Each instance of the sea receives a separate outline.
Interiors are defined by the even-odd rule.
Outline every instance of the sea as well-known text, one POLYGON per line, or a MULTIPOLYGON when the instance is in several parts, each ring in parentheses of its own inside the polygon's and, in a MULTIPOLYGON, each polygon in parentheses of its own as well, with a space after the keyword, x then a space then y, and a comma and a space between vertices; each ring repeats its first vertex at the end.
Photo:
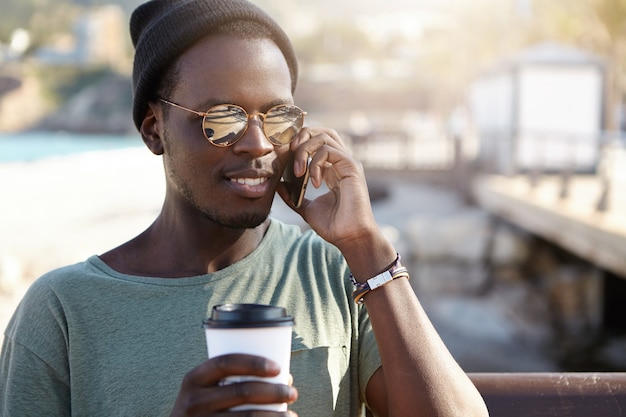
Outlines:
POLYGON ((64 132, 37 131, 24 133, 0 133, 0 163, 19 162, 27 162, 52 157, 104 150, 111 150, 145 146, 139 135, 87 134, 79 134, 64 132))

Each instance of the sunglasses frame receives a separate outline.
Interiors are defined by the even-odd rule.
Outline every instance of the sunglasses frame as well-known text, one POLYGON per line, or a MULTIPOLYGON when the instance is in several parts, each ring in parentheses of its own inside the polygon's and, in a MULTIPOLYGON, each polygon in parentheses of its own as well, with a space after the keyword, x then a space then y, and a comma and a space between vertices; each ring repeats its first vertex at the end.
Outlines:
POLYGON ((250 119, 254 118, 256 115, 260 118, 262 126, 262 130, 267 140, 274 145, 279 146, 288 144, 294 139, 296 135, 287 143, 280 143, 272 140, 267 134, 265 130, 265 121, 267 114, 271 113, 274 109, 282 107, 296 107, 302 114, 302 125, 304 125, 304 117, 308 114, 297 106, 289 104, 280 104, 273 106, 265 113, 257 111, 249 114, 243 107, 235 104, 218 104, 210 108, 205 112, 193 110, 173 102, 160 98, 157 100, 169 105, 197 115, 202 117, 202 132, 207 141, 213 145, 219 147, 228 147, 233 145, 241 139, 245 134, 248 128, 250 119), (204 127, 205 119, 210 116, 211 110, 223 106, 231 106, 240 109, 246 117, 246 125, 235 140, 223 144, 216 142, 208 137, 204 127))

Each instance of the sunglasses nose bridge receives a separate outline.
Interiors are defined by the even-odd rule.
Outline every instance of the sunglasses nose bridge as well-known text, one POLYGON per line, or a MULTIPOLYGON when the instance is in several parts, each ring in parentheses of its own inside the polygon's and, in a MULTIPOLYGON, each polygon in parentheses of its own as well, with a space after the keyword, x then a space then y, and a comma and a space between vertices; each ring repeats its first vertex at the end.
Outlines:
POLYGON ((266 115, 263 113, 257 111, 249 114, 246 111, 246 124, 237 142, 247 133, 248 133, 251 127, 256 127, 260 129, 260 133, 268 144, 273 146, 273 144, 269 138, 265 130, 265 119, 266 115), (256 119, 258 115, 258 120, 256 119))
POLYGON ((257 112, 249 113, 251 114, 246 113, 248 123, 256 117, 258 116, 258 118, 261 124, 263 124, 265 120, 266 115, 263 113, 256 111, 257 112))
POLYGON ((256 112, 250 113, 251 114, 246 113, 247 120, 246 125, 246 130, 248 129, 253 121, 257 123, 256 125, 261 128, 262 131, 265 135, 265 125, 264 127, 265 119, 265 114, 257 111, 256 112), (258 116, 258 120, 257 122, 257 118, 258 116))

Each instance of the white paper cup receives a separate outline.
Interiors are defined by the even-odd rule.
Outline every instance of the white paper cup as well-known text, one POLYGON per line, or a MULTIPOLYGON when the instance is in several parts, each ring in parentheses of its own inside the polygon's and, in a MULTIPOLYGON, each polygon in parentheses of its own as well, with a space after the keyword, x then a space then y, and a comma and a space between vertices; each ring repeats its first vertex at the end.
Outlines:
MULTIPOLYGON (((291 349, 292 329, 294 322, 292 317, 286 315, 285 309, 280 307, 256 304, 225 304, 212 307, 212 316, 203 322, 205 331, 209 358, 234 353, 250 354, 264 357, 277 362, 280 366, 280 372, 277 376, 269 378, 262 378, 254 376, 234 376, 223 379, 225 384, 251 380, 257 380, 275 383, 288 384, 291 349)), ((287 411, 287 403, 278 404, 248 404, 234 407, 230 410, 260 410, 287 411)))

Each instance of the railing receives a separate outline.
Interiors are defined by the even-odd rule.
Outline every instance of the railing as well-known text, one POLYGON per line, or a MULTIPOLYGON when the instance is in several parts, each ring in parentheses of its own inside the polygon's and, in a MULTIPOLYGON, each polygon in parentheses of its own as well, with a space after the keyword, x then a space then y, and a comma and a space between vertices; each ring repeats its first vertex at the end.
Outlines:
POLYGON ((367 168, 390 170, 434 171, 450 171, 454 165, 454 142, 441 129, 429 128, 414 132, 409 132, 401 130, 393 131, 379 131, 364 135, 353 135, 347 134, 352 153, 367 168))
POLYGON ((374 132, 364 136, 352 136, 349 142, 353 155, 368 168, 396 171, 447 173, 453 175, 455 183, 463 195, 467 194, 468 181, 473 171, 509 175, 527 175, 531 188, 536 187, 544 176, 559 178, 558 197, 565 200, 570 195, 573 176, 577 174, 584 174, 596 181, 600 190, 594 205, 599 213, 611 210, 611 200, 620 197, 615 187, 626 187, 626 136, 616 132, 604 132, 593 135, 579 135, 557 132, 523 131, 510 140, 510 132, 485 132, 482 138, 469 137, 451 137, 441 128, 431 128, 410 132, 402 130, 374 132))
POLYGON ((472 373, 470 377, 485 400, 491 417, 611 417, 626 416, 626 373, 472 373))
POLYGON ((622 132, 599 132, 592 134, 577 134, 564 132, 523 130, 515 133, 500 131, 484 132, 481 142, 481 151, 474 165, 483 173, 492 173, 511 176, 526 175, 532 191, 540 184, 543 178, 549 177, 553 181, 558 179, 557 197, 563 201, 571 195, 574 177, 583 176, 594 182, 599 191, 594 201, 595 211, 604 212, 611 210, 611 201, 620 196, 616 189, 626 187, 626 138, 622 132))

